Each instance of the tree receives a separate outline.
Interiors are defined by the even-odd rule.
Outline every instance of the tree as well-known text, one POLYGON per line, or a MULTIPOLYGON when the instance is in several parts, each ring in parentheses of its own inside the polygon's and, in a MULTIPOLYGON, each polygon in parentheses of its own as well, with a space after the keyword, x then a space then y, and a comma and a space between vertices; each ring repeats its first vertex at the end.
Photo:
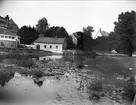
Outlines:
POLYGON ((49 25, 47 20, 44 16, 42 19, 38 20, 38 23, 36 25, 36 31, 37 29, 40 35, 44 35, 46 31, 47 30, 49 25))
POLYGON ((67 45, 67 49, 74 49, 76 45, 75 44, 73 41, 72 36, 68 35, 70 36, 66 36, 66 40, 65 38, 67 45))
POLYGON ((93 42, 92 37, 92 32, 94 31, 93 28, 94 27, 89 26, 88 27, 84 28, 86 27, 83 27, 83 31, 84 32, 80 31, 73 33, 73 37, 74 35, 77 39, 77 44, 76 48, 81 50, 84 51, 92 51, 92 40, 93 42))
POLYGON ((114 50, 119 51, 118 49, 120 48, 116 46, 120 45, 119 44, 119 37, 118 39, 119 35, 118 35, 114 32, 110 32, 109 37, 109 49, 110 51, 114 49, 114 50))
POLYGON ((94 31, 92 26, 88 26, 85 28, 84 26, 83 29, 84 34, 88 35, 88 36, 92 37, 92 32, 94 31))
POLYGON ((54 26, 53 27, 49 27, 46 31, 45 35, 43 36, 48 37, 53 37, 64 38, 68 36, 68 34, 64 27, 54 26))
POLYGON ((109 37, 107 36, 100 36, 95 39, 93 39, 93 50, 106 51, 110 50, 109 49, 109 37))
POLYGON ((93 42, 92 37, 92 32, 94 31, 92 26, 87 26, 89 27, 84 28, 86 27, 83 27, 83 38, 82 36, 83 40, 82 38, 83 44, 83 50, 86 51, 92 51, 92 40, 93 42))
POLYGON ((115 40, 117 41, 113 41, 113 39, 114 38, 111 38, 113 42, 115 43, 113 44, 115 48, 118 52, 122 52, 122 53, 130 55, 128 56, 132 56, 132 55, 135 49, 136 43, 135 39, 136 41, 136 12, 134 11, 130 11, 132 12, 127 12, 119 14, 118 19, 118 21, 113 24, 115 24, 114 31, 110 37, 111 37, 112 35, 116 37, 115 38, 114 40, 115 40))
POLYGON ((19 29, 17 34, 18 34, 19 37, 20 35, 20 43, 23 44, 29 44, 33 43, 33 41, 37 39, 39 34, 37 30, 33 27, 29 27, 31 26, 27 27, 29 26, 24 26, 19 29))
POLYGON ((76 48, 83 51, 83 32, 79 31, 73 34, 76 36, 77 40, 77 44, 76 48))

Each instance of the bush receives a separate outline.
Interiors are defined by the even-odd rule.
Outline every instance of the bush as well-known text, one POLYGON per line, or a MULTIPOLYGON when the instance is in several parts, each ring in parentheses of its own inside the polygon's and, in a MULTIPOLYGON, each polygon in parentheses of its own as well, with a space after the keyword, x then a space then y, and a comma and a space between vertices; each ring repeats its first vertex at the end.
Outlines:
POLYGON ((132 102, 134 98, 136 93, 136 91, 135 87, 136 89, 135 85, 135 81, 133 77, 131 77, 127 82, 127 84, 124 88, 123 99, 127 99, 127 100, 132 102))
POLYGON ((102 85, 102 81, 101 80, 90 84, 90 86, 88 88, 89 95, 89 99, 95 101, 99 101, 102 96, 103 98, 104 94, 102 92, 103 88, 102 85))

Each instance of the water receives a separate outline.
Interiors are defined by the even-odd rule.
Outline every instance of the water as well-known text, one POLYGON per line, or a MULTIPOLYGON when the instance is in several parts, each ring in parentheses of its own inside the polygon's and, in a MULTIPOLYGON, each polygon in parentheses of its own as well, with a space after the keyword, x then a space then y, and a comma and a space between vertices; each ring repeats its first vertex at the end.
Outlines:
POLYGON ((50 56, 34 57, 26 56, 28 57, 24 56, 18 57, 4 58, 2 61, 2 58, 0 64, 3 65, 17 65, 23 67, 29 67, 29 68, 33 66, 34 66, 34 64, 36 60, 41 61, 45 62, 43 63, 48 63, 50 61, 54 62, 57 61, 65 61, 63 62, 67 61, 71 63, 76 63, 79 68, 81 67, 81 68, 85 65, 87 66, 88 65, 87 62, 89 62, 89 64, 91 60, 91 64, 91 65, 95 65, 92 63, 94 63, 92 58, 88 58, 90 59, 86 58, 86 59, 82 56, 68 56, 56 55, 52 55, 50 56))
POLYGON ((52 77, 43 77, 43 80, 40 81, 44 82, 42 84, 42 86, 37 85, 34 81, 34 79, 28 76, 28 77, 23 76, 20 74, 16 72, 15 71, 14 77, 8 81, 8 84, 7 82, 3 88, 2 86, 0 87, 1 93, 0 91, 1 95, 1 99, 0 102, 3 103, 1 102, 10 103, 14 103, 18 102, 21 103, 28 102, 26 103, 30 102, 33 103, 38 102, 40 103, 41 102, 43 103, 48 101, 51 100, 55 100, 56 98, 57 92, 57 88, 58 84, 57 80, 52 77))
MULTIPOLYGON (((30 75, 24 75, 17 72, 16 71, 8 81, 5 81, 5 85, 1 85, 0 88, 0 105, 2 104, 11 105, 16 103, 19 105, 23 104, 27 104, 28 105, 28 103, 39 105, 40 104, 45 104, 49 102, 49 101, 53 101, 55 100, 59 101, 64 100, 69 100, 71 95, 72 96, 74 96, 70 99, 73 99, 74 97, 78 97, 77 93, 76 95, 77 89, 75 88, 79 87, 80 84, 73 81, 75 75, 73 74, 68 77, 67 76, 69 75, 46 76, 44 76, 40 78, 34 78, 30 75), (62 98, 63 96, 63 100, 62 98), (39 82, 41 83, 38 83, 39 82)), ((77 76, 76 78, 79 80, 79 79, 77 76)))

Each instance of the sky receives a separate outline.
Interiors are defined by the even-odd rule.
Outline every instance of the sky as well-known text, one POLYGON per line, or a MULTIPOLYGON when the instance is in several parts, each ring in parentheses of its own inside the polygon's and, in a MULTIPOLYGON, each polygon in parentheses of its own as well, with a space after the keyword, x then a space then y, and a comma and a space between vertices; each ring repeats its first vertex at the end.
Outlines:
POLYGON ((8 15, 12 18, 19 27, 19 28, 25 25, 35 26, 37 24, 38 20, 44 17, 47 19, 50 26, 58 26, 62 27, 63 26, 67 31, 70 34, 77 31, 82 31, 83 26, 84 27, 91 26, 94 28, 93 36, 95 36, 99 29, 109 32, 113 31, 114 27, 114 22, 118 20, 118 16, 120 13, 133 10, 136 11, 136 1, 126 0, 119 0, 121 1, 113 0, 83 0, 73 0, 75 1, 67 0, 61 0, 57 1, 51 0, 52 1, 46 0, 19 0, 4 0, 0 2, 0 16, 6 17, 4 16, 8 15))

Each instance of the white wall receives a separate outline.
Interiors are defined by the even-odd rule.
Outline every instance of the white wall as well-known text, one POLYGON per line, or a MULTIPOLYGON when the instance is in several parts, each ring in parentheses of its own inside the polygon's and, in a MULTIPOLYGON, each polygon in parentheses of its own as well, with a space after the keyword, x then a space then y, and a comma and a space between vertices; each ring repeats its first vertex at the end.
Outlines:
POLYGON ((19 41, 19 37, 18 36, 14 36, 10 35, 0 34, 0 36, 0 40, 7 40, 12 41, 16 41, 17 38, 19 41), (5 36, 3 37, 1 37, 1 36, 5 36), (11 38, 14 37, 14 39, 11 38))
POLYGON ((53 52, 62 53, 62 44, 53 44, 39 43, 34 43, 34 45, 40 45, 40 49, 43 50, 49 51, 53 52), (50 44, 52 47, 53 48, 50 48, 50 44), (58 48, 55 47, 58 46, 58 48), (46 49, 45 47, 46 44, 46 49))

